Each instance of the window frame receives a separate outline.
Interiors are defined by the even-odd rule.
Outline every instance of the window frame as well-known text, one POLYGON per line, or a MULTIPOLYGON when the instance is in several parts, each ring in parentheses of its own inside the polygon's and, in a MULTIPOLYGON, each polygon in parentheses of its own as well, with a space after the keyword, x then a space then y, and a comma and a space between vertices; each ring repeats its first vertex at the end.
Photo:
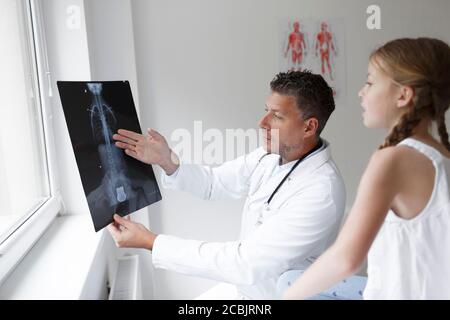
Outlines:
POLYGON ((47 171, 45 175, 49 190, 49 197, 42 202, 34 211, 27 214, 17 227, 0 245, 0 286, 52 223, 59 213, 63 213, 64 207, 59 188, 59 180, 58 176, 52 119, 51 100, 53 95, 51 89, 51 76, 48 63, 44 24, 41 5, 39 0, 19 0, 24 19, 24 28, 26 32, 26 41, 30 52, 31 70, 34 75, 33 79, 34 91, 37 97, 36 103, 40 110, 41 131, 43 155, 47 171))

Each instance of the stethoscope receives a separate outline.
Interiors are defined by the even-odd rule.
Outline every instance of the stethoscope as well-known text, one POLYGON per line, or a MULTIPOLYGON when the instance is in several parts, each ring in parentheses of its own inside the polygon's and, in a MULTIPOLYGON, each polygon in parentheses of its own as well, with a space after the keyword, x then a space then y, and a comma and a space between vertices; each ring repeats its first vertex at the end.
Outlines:
MULTIPOLYGON (((312 149, 296 161, 292 168, 289 171, 274 190, 268 199, 264 204, 264 208, 267 212, 268 211, 270 210, 270 202, 271 202, 273 198, 282 186, 299 164, 310 155, 320 149, 323 145, 323 143, 321 139, 319 139, 319 141, 317 145, 312 149)), ((255 225, 261 225, 262 223, 262 212, 260 212, 257 221, 255 225)), ((259 159, 258 164, 259 166, 259 164, 263 158, 270 154, 271 153, 266 153, 259 159)))

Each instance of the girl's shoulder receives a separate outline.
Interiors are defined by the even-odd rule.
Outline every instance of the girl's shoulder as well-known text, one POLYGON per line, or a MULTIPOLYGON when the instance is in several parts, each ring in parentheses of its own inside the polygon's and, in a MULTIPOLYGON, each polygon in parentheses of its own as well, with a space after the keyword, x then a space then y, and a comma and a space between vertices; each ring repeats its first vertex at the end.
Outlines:
POLYGON ((398 173, 397 167, 401 157, 401 152, 395 147, 388 147, 375 151, 372 155, 364 173, 365 180, 370 181, 376 181, 380 184, 385 183, 389 181, 394 178, 398 173))
MULTIPOLYGON (((403 167, 405 164, 417 161, 430 160, 430 152, 424 152, 421 148, 417 148, 412 146, 408 144, 400 144, 395 146, 386 147, 382 149, 375 151, 371 157, 371 161, 384 163, 384 164, 392 166, 392 165, 401 164, 403 167)), ((429 145, 428 148, 432 148, 429 145)))
POLYGON ((369 165, 380 167, 387 169, 395 169, 395 166, 405 158, 411 153, 411 148, 404 146, 390 146, 392 147, 387 147, 378 150, 373 153, 370 160, 369 165))
POLYGON ((431 159, 426 155, 418 150, 407 145, 396 145, 398 146, 387 147, 376 151, 371 157, 368 168, 374 171, 377 171, 377 174, 382 174, 387 176, 391 179, 401 179, 414 173, 414 172, 427 171, 433 170, 433 165, 431 159))

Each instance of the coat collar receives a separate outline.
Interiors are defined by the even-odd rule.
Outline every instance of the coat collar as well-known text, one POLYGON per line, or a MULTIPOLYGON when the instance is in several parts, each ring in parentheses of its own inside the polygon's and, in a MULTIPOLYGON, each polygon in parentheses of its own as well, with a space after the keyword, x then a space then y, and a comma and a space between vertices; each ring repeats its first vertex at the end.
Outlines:
POLYGON ((301 162, 298 166, 291 174, 291 178, 297 177, 302 175, 311 173, 328 161, 329 161, 331 157, 331 153, 330 146, 329 142, 322 138, 323 144, 323 148, 317 152, 309 156, 301 162))
MULTIPOLYGON (((263 198, 267 198, 279 184, 282 178, 278 177, 277 179, 269 178, 272 174, 276 166, 279 166, 279 155, 269 155, 264 163, 261 174, 258 179, 258 189, 251 193, 252 201, 254 201, 263 198), (261 188, 262 184, 265 186, 261 188)), ((308 175, 314 172, 318 168, 331 159, 330 144, 325 140, 323 139, 323 147, 318 151, 309 156, 301 162, 291 174, 289 179, 297 179, 308 175)), ((295 163, 295 159, 291 166, 295 163)), ((289 170, 285 170, 287 174, 289 170)), ((290 162, 286 165, 291 164, 290 162)))
MULTIPOLYGON (((297 176, 303 173, 308 173, 313 171, 321 166, 325 163, 330 160, 331 156, 330 143, 321 137, 323 143, 323 147, 318 151, 314 152, 314 153, 303 160, 298 166, 291 174, 291 177, 297 176)), ((283 169, 290 169, 294 165, 297 160, 294 160, 288 163, 281 166, 279 164, 280 156, 278 155, 272 158, 273 164, 275 166, 279 166, 279 168, 284 167, 283 169)))

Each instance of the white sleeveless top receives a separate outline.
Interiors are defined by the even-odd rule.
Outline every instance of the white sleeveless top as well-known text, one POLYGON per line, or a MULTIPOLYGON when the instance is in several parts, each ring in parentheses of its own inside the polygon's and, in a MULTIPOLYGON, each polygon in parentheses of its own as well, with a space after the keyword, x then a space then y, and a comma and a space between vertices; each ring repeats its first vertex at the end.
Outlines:
POLYGON ((415 139, 407 138, 398 145, 406 145, 418 150, 432 161, 436 172, 433 190, 429 201, 423 210, 415 217, 407 220, 400 217, 390 210, 369 251, 368 258, 368 281, 363 295, 365 299, 450 299, 450 159, 445 157, 435 149, 415 139))

